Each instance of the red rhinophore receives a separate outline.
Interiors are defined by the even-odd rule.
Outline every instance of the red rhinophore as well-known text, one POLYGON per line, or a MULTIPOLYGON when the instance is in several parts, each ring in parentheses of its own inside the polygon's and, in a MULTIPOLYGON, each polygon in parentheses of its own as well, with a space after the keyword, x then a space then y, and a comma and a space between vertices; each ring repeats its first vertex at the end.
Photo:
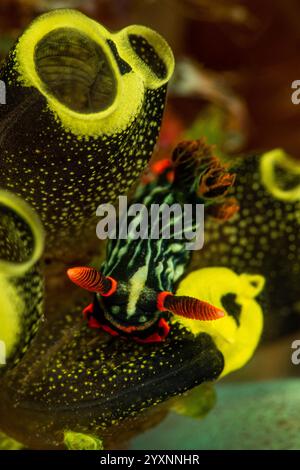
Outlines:
POLYGON ((94 268, 88 267, 76 267, 68 269, 67 273, 71 281, 77 285, 89 291, 98 293, 103 296, 107 296, 111 295, 116 291, 117 287, 117 281, 110 277, 106 277, 94 268))
POLYGON ((169 311, 176 315, 184 317, 190 319, 206 321, 216 320, 222 318, 225 314, 221 309, 216 307, 212 305, 207 302, 194 298, 186 296, 166 296, 164 300, 164 308, 169 311))

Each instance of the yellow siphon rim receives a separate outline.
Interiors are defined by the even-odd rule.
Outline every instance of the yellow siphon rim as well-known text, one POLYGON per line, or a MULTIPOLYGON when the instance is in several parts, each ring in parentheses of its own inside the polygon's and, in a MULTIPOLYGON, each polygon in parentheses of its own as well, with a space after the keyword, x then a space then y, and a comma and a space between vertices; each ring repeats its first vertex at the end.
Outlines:
POLYGON ((49 108, 54 114, 57 121, 61 122, 66 132, 71 132, 80 139, 116 134, 125 130, 132 121, 136 118, 142 107, 144 100, 145 88, 153 89, 158 88, 168 81, 174 70, 174 58, 171 50, 167 43, 159 34, 147 27, 135 25, 130 26, 113 34, 97 22, 78 11, 70 9, 62 9, 46 13, 33 21, 20 38, 15 50, 15 67, 19 75, 19 80, 23 86, 34 87, 46 98, 49 108), (46 35, 50 32, 62 27, 69 27, 85 34, 102 48, 112 69, 116 82, 116 95, 113 103, 106 109, 97 113, 80 113, 70 109, 47 91, 37 71, 34 56, 36 44, 46 35), (128 36, 130 32, 137 34, 143 34, 165 62, 167 69, 167 75, 161 81, 135 53, 130 45, 128 36), (115 42, 117 49, 132 68, 131 72, 121 75, 113 53, 107 43, 108 38, 115 42))
POLYGON ((47 98, 48 102, 53 104, 56 111, 60 110, 74 117, 79 117, 84 120, 93 121, 98 118, 102 119, 110 114, 116 109, 118 100, 122 90, 119 70, 114 58, 111 50, 106 42, 111 36, 109 32, 101 25, 78 11, 65 9, 56 11, 52 11, 45 14, 36 19, 23 34, 20 39, 16 49, 17 59, 22 77, 28 86, 34 86, 47 98), (36 45, 49 33, 63 27, 77 29, 86 35, 103 49, 115 76, 117 90, 115 100, 109 107, 102 111, 88 114, 76 112, 60 102, 57 98, 48 92, 36 69, 34 57, 35 49, 36 45))
POLYGON ((21 263, 16 263, 3 260, 0 259, 0 273, 9 276, 21 276, 27 272, 40 258, 44 249, 44 231, 39 218, 35 211, 24 201, 10 192, 5 190, 0 190, 0 203, 11 209, 21 218, 26 222, 32 233, 34 247, 30 259, 21 263))
POLYGON ((172 50, 164 38, 160 34, 148 27, 140 25, 130 25, 114 35, 118 38, 119 49, 126 55, 128 55, 128 51, 131 50, 131 62, 130 64, 137 73, 141 73, 144 77, 147 87, 151 89, 155 89, 167 83, 170 79, 174 71, 175 61, 172 50), (147 40, 150 45, 153 46, 158 55, 165 63, 167 70, 166 76, 162 79, 156 76, 156 75, 142 59, 136 54, 132 52, 132 47, 130 43, 129 36, 131 34, 140 35, 147 40))
POLYGON ((34 87, 46 98, 50 109, 62 124, 67 132, 71 132, 81 138, 106 134, 113 134, 126 128, 128 121, 132 121, 142 106, 144 89, 141 77, 131 73, 122 78, 120 72, 109 45, 105 43, 107 39, 113 39, 115 35, 111 33, 98 23, 78 11, 69 9, 61 9, 46 13, 33 21, 20 38, 16 48, 16 67, 19 74, 19 79, 23 86, 34 87), (36 44, 48 33, 62 27, 70 27, 83 33, 101 47, 106 56, 116 81, 116 95, 112 104, 104 110, 96 113, 80 113, 71 109, 47 91, 37 71, 34 56, 36 44), (133 88, 134 96, 129 95, 133 88))
POLYGON ((300 164, 287 155, 282 149, 275 149, 262 155, 260 161, 260 170, 262 182, 268 191, 277 199, 287 202, 295 202, 300 201, 300 184, 294 188, 289 190, 285 190, 279 187, 276 180, 275 169, 276 164, 295 175, 300 175, 300 164))

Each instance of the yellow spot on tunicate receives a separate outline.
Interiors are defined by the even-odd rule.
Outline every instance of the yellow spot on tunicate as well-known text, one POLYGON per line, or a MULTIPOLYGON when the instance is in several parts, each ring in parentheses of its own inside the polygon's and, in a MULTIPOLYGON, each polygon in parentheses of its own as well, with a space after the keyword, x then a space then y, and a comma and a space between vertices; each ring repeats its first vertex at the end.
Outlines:
POLYGON ((64 431, 64 442, 68 450, 104 450, 103 444, 101 440, 91 435, 80 433, 69 431, 64 431))

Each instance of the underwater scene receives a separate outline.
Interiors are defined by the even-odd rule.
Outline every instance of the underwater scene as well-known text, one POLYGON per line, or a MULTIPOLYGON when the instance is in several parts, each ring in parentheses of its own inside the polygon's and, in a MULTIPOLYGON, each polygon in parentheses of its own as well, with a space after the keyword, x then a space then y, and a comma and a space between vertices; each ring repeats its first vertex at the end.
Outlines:
POLYGON ((163 451, 196 451, 219 450, 300 450, 300 133, 299 19, 300 3, 290 0, 0 0, 0 451, 96 450, 110 463, 127 464, 113 459, 114 452, 163 451))

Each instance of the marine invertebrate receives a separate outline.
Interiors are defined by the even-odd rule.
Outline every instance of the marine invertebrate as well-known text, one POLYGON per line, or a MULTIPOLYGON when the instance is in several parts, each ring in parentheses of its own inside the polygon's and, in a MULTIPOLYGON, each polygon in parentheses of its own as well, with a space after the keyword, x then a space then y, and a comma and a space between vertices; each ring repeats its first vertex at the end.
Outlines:
MULTIPOLYGON (((81 318, 80 312, 88 300, 89 294, 78 289, 70 283, 64 294, 71 299, 76 292, 82 293, 75 306, 67 309, 65 301, 61 296, 46 305, 46 321, 41 324, 38 334, 20 363, 4 374, 0 389, 0 428, 8 435, 31 448, 64 448, 66 436, 75 436, 73 443, 78 444, 77 437, 83 437, 86 445, 90 446, 89 436, 102 441, 105 448, 113 448, 116 437, 119 445, 150 423, 157 422, 171 405, 166 401, 204 382, 217 379, 225 368, 226 372, 240 366, 253 351, 247 342, 245 352, 240 349, 239 336, 246 326, 250 328, 253 340, 257 341, 260 332, 251 327, 256 316, 262 314, 253 299, 255 292, 251 291, 251 278, 230 273, 229 279, 237 286, 235 292, 242 308, 241 325, 236 331, 232 326, 231 308, 236 302, 219 303, 223 295, 221 283, 211 285, 210 278, 201 274, 201 281, 206 288, 201 293, 188 291, 190 283, 180 282, 177 294, 199 297, 225 310, 228 324, 217 330, 206 329, 207 322, 193 322, 202 325, 202 331, 195 332, 190 326, 174 320, 166 340, 160 343, 140 344, 134 341, 123 341, 102 331, 91 329, 81 318), (249 296, 241 293, 241 285, 249 290, 249 296), (230 343, 228 332, 237 340, 230 343), (225 337, 221 335, 224 327, 225 337)), ((196 187, 201 188, 199 197, 203 199, 210 212, 214 206, 228 206, 227 189, 232 182, 227 171, 211 154, 211 150, 202 142, 179 146, 186 159, 182 157, 177 162, 181 170, 181 178, 192 176, 182 171, 190 160, 191 155, 198 152, 199 162, 202 172, 196 187)), ((162 184, 168 187, 175 176, 170 162, 159 162, 145 178, 139 194, 162 184)), ((218 269, 216 275, 223 279, 218 269)), ((216 324, 226 321, 220 318, 216 324)))
POLYGON ((0 364, 0 375, 17 364, 25 352, 37 330, 42 314, 43 286, 41 272, 38 262, 43 250, 44 235, 42 227, 36 214, 25 202, 7 191, 0 190, 0 232, 1 236, 0 249, 0 341, 3 346, 3 360, 0 364))
MULTIPOLYGON (((89 295, 84 294, 75 308, 67 310, 63 299, 59 297, 56 302, 47 305, 47 320, 43 323, 35 340, 19 365, 5 374, 0 390, 0 427, 9 435, 32 448, 51 448, 64 447, 65 431, 90 435, 105 441, 105 446, 110 446, 111 439, 118 435, 118 441, 132 433, 137 424, 153 413, 159 413, 160 408, 155 406, 203 382, 216 379, 224 367, 224 358, 211 337, 206 332, 195 336, 182 325, 174 324, 165 341, 159 344, 140 344, 130 341, 122 341, 105 333, 90 329, 81 319, 79 314, 89 295)), ((214 203, 213 193, 220 195, 217 199, 219 205, 232 179, 210 153, 203 141, 183 144, 176 149, 174 181, 178 178, 179 167, 183 191, 192 176, 182 170, 192 163, 200 170, 202 185, 195 179, 195 188, 199 187, 212 208, 214 203), (214 170, 212 178, 211 172, 212 166, 214 170)), ((147 193, 156 186, 160 191, 164 186, 166 194, 172 185, 170 181, 172 167, 159 172, 164 165, 155 165, 156 175, 147 175, 148 183, 138 190, 147 193)), ((173 284, 173 276, 170 271, 168 283, 173 284)), ((179 265, 185 266, 184 258, 178 260, 179 265)), ((71 296, 76 289, 70 289, 67 294, 71 296)), ((192 191, 190 198, 195 198, 192 191)))
MULTIPOLYGON (((262 279, 250 276, 239 276, 226 269, 213 268, 211 274, 207 268, 193 274, 202 284, 198 285, 200 296, 223 307, 229 315, 215 323, 215 328, 210 329, 211 323, 187 321, 174 323, 169 335, 163 343, 142 345, 132 341, 122 341, 104 333, 89 329, 79 316, 81 306, 71 313, 58 310, 50 315, 47 323, 43 324, 34 343, 20 364, 7 375, 0 391, 0 425, 9 434, 32 448, 62 448, 64 444, 66 430, 91 435, 95 438, 103 440, 105 448, 109 448, 116 437, 119 445, 146 421, 151 422, 153 414, 164 412, 163 403, 166 399, 186 391, 203 382, 217 379, 225 366, 226 373, 240 366, 249 358, 260 335, 262 313, 254 298, 262 286, 262 279), (228 293, 234 294, 241 311, 239 316, 240 326, 236 325, 232 315, 237 313, 234 299, 228 299, 228 293), (189 322, 200 329, 195 333, 189 322), (220 282, 211 283, 212 275, 220 282), (223 281, 228 278, 228 286, 222 286, 223 281), (251 284, 252 280, 257 282, 256 288, 251 284)), ((196 286, 191 292, 191 278, 179 284, 179 293, 198 295, 196 286)))
POLYGON ((31 448, 63 448, 65 431, 70 430, 77 433, 90 434, 104 441, 105 448, 109 448, 116 438, 119 445, 141 427, 155 419, 155 415, 165 411, 157 405, 203 382, 216 379, 221 372, 224 364, 222 354, 216 347, 209 335, 202 333, 195 338, 187 329, 174 325, 167 339, 163 343, 142 345, 132 341, 122 341, 107 334, 90 329, 80 318, 80 304, 76 310, 67 312, 60 310, 49 312, 49 320, 41 326, 39 333, 26 355, 18 366, 5 375, 5 379, 0 388, 0 427, 8 434, 31 448))
POLYGON ((236 173, 236 184, 230 191, 230 195, 236 198, 240 207, 239 212, 225 224, 221 225, 212 219, 207 219, 205 227, 205 236, 206 242, 200 256, 196 253, 193 262, 195 268, 210 266, 228 267, 238 274, 247 273, 253 275, 259 274, 266 278, 266 282, 262 297, 266 327, 264 331, 265 338, 271 338, 279 334, 283 334, 299 327, 299 298, 300 269, 299 214, 300 204, 299 181, 300 170, 299 163, 288 156, 281 150, 277 149, 266 153, 260 156, 256 155, 237 159, 231 162, 230 169, 236 173))
POLYGON ((259 304, 255 299, 262 291, 266 282, 262 276, 243 273, 239 275, 227 268, 221 267, 210 267, 193 271, 182 280, 177 290, 177 295, 189 295, 212 303, 227 313, 219 322, 205 323, 186 318, 174 317, 174 321, 179 322, 196 335, 202 332, 208 333, 224 356, 225 364, 221 377, 243 366, 252 356, 262 334, 263 322, 263 313, 259 304))
MULTIPOLYGON (((183 142, 175 148, 172 163, 165 162, 166 169, 155 179, 138 188, 133 203, 148 213, 154 208, 159 208, 151 223, 151 229, 136 240, 136 228, 142 225, 140 210, 133 216, 129 208, 130 219, 130 227, 127 238, 121 237, 123 221, 118 236, 114 239, 109 241, 106 260, 99 273, 95 268, 82 267, 69 269, 68 274, 71 280, 88 291, 96 293, 94 302, 84 311, 91 327, 104 329, 114 335, 130 336, 141 342, 155 342, 164 340, 169 331, 168 319, 171 313, 196 320, 216 320, 224 315, 221 309, 199 299, 185 296, 174 296, 174 286, 185 270, 193 252, 186 247, 186 238, 190 233, 196 238, 202 221, 196 216, 196 204, 203 204, 217 196, 223 198, 234 179, 211 153, 211 149, 202 141, 183 142), (192 212, 188 219, 188 223, 182 223, 189 203, 192 212), (167 207, 175 211, 175 203, 178 210, 166 218, 163 211, 167 207), (172 169, 173 177, 171 183, 168 175, 172 169), (154 227, 157 231, 156 237, 153 231, 154 227)), ((223 199, 218 199, 217 206, 227 204, 223 199)), ((209 210, 213 208, 215 204, 211 204, 209 210)))
POLYGON ((47 233, 47 252, 61 254, 63 243, 64 257, 73 250, 79 239, 89 241, 92 235, 93 217, 99 202, 113 202, 118 194, 126 192, 144 168, 151 154, 157 138, 164 106, 167 83, 172 73, 174 64, 172 52, 162 37, 151 29, 141 26, 129 26, 118 33, 110 33, 103 26, 74 10, 55 10, 40 16, 27 28, 11 51, 0 73, 0 79, 6 83, 7 105, 0 107, 0 111, 2 187, 22 197, 34 207, 39 215, 47 233))

